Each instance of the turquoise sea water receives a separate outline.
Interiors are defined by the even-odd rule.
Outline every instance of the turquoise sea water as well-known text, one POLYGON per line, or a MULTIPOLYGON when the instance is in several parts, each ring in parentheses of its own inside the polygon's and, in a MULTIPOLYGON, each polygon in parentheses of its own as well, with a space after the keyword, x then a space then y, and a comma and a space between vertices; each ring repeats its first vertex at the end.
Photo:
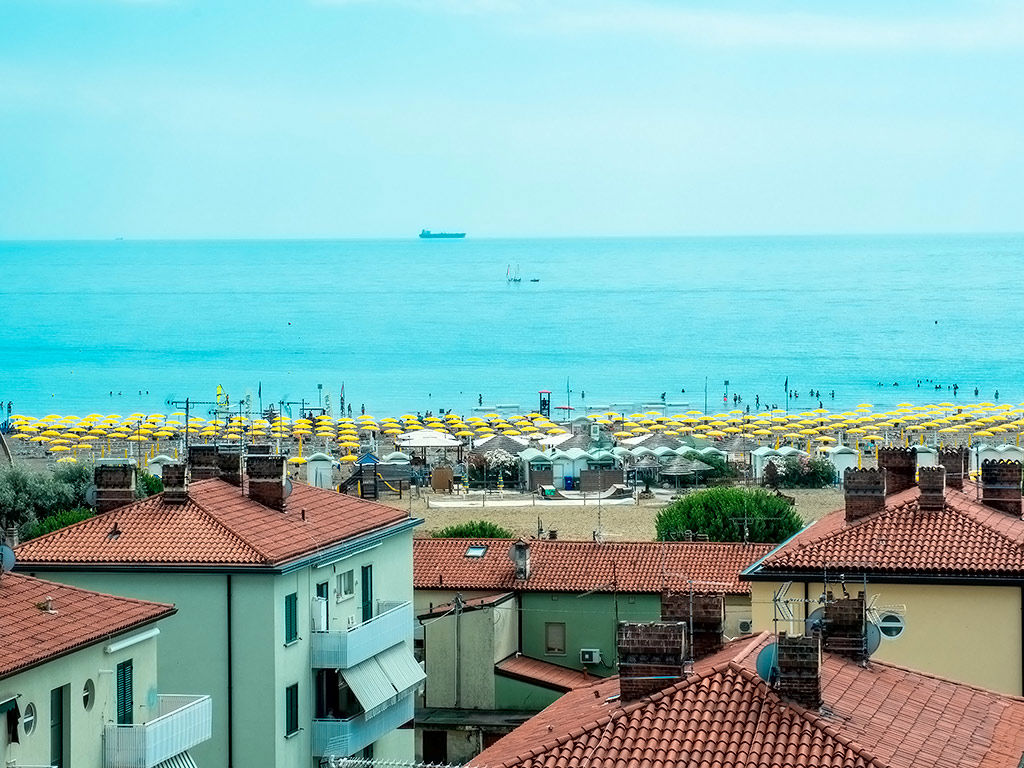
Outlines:
POLYGON ((725 381, 753 407, 755 397, 785 407, 784 381, 800 392, 797 410, 818 406, 807 390, 820 389, 825 407, 952 400, 952 393, 917 379, 960 385, 959 400, 1024 401, 1024 360, 1019 339, 1023 311, 1019 269, 1024 260, 1024 235, 918 236, 624 239, 487 239, 445 240, 0 242, 1 398, 25 413, 167 411, 167 398, 212 399, 218 383, 236 399, 261 387, 265 405, 280 399, 318 401, 317 383, 336 400, 343 382, 348 402, 376 413, 468 408, 509 402, 535 409, 538 389, 553 390, 553 404, 565 404, 567 377, 573 405, 620 402, 667 400, 703 409, 706 378, 711 410, 721 409, 725 381), (521 271, 522 283, 506 282, 508 266, 521 271))

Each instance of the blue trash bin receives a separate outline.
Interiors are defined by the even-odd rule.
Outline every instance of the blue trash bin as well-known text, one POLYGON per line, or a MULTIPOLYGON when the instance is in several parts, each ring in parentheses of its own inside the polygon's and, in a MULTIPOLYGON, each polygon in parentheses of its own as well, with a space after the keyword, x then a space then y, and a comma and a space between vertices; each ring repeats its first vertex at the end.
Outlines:
POLYGON ((565 479, 565 490, 574 490, 575 485, 575 481, 573 477, 568 477, 568 475, 565 479))

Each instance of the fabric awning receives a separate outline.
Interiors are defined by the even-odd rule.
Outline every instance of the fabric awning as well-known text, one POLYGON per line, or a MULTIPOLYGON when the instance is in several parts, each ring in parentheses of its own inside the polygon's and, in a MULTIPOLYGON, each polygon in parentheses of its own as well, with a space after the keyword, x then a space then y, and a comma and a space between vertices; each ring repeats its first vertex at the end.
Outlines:
POLYGON ((406 643, 400 643, 350 668, 339 670, 342 676, 364 709, 366 718, 369 719, 379 714, 396 702, 398 698, 419 686, 426 677, 406 643))
POLYGON ((172 757, 157 764, 154 768, 198 768, 190 754, 186 751, 172 757))
POLYGON ((415 689, 422 683, 426 676, 413 654, 403 642, 384 651, 376 657, 385 673, 391 681, 399 695, 403 694, 415 689))

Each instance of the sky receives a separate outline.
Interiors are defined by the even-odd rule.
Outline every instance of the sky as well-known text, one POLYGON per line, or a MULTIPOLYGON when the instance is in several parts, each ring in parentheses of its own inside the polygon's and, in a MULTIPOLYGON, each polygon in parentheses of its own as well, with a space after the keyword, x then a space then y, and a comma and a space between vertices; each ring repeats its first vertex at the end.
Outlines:
POLYGON ((1024 3, 999 0, 814 1, 528 0, 4 0, 0 16, 0 239, 135 238, 405 237, 423 229, 468 231, 473 237, 540 236, 1024 231, 1024 3))

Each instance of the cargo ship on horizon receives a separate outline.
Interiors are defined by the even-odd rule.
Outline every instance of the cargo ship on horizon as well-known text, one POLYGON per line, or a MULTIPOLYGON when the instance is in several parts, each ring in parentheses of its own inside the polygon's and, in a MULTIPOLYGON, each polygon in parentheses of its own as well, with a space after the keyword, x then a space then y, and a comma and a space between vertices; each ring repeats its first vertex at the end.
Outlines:
POLYGON ((430 230, 422 229, 419 235, 420 239, 460 239, 465 238, 466 234, 465 232, 458 233, 442 232, 431 232, 430 230))

